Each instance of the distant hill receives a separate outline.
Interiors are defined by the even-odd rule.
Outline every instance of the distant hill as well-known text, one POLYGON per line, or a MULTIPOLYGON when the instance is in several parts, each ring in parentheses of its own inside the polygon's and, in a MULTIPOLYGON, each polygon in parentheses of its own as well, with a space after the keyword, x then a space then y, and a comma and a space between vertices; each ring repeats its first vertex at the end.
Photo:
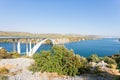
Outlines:
POLYGON ((83 38, 86 39, 94 39, 99 37, 95 35, 83 35, 85 36, 78 34, 59 34, 55 33, 57 34, 53 33, 55 34, 49 33, 51 34, 47 33, 49 34, 34 34, 26 32, 12 32, 0 31, 0 36, 18 36, 27 37, 25 36, 30 37, 37 37, 46 38, 44 37, 51 38, 69 38, 71 40, 77 39, 78 40, 83 38))
POLYGON ((26 32, 10 32, 0 31, 0 36, 33 36, 33 34, 26 32))

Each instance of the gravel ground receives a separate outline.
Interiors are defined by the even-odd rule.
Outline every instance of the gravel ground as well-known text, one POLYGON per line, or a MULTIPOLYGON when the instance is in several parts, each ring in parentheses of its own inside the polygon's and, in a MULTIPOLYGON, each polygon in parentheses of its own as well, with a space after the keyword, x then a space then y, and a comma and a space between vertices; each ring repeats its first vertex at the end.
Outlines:
POLYGON ((25 58, 19 58, 15 59, 4 59, 0 60, 0 66, 9 65, 7 64, 12 65, 14 66, 10 69, 10 73, 14 73, 14 75, 9 75, 8 80, 40 80, 39 74, 38 73, 34 73, 34 74, 30 71, 27 69, 30 65, 34 63, 34 60, 33 59, 25 58))

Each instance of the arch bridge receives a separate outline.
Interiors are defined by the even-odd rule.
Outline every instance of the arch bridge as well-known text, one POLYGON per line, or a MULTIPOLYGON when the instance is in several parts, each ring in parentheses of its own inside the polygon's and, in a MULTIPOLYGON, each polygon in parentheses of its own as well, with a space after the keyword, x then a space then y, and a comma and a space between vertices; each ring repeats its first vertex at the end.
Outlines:
MULTIPOLYGON (((54 45, 54 43, 53 39, 47 38, 31 37, 0 37, 0 40, 5 39, 11 39, 13 43, 13 52, 16 52, 21 53, 21 43, 20 39, 25 39, 26 41, 26 55, 29 56, 33 56, 41 45, 48 40, 49 40, 51 45, 54 45), (31 44, 32 46, 31 41, 34 40, 37 42, 33 44, 35 45, 32 47, 31 48, 31 44), (17 52, 16 49, 16 41, 17 43, 17 52)), ((0 47, 1 47, 1 46, 0 45, 0 47)))

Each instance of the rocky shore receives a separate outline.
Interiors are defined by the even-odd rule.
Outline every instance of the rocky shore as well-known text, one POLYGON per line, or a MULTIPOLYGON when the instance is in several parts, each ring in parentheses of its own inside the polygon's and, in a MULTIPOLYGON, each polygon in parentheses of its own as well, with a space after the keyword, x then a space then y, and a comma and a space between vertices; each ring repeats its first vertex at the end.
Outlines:
POLYGON ((28 70, 28 67, 35 62, 33 61, 35 60, 28 58, 18 58, 14 59, 1 59, 0 62, 0 67, 4 67, 8 69, 9 69, 10 73, 9 71, 9 74, 7 74, 8 78, 7 80, 113 80, 111 79, 110 79, 103 77, 90 74, 86 74, 78 76, 72 77, 64 77, 66 76, 62 77, 64 76, 60 77, 57 73, 48 73, 46 72, 42 73, 38 72, 34 73, 28 70))

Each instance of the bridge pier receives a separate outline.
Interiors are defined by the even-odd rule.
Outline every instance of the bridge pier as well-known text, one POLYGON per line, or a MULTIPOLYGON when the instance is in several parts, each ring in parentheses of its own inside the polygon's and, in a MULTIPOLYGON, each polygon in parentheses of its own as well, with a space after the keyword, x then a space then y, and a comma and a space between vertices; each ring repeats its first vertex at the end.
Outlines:
MULTIPOLYGON (((21 51, 21 44, 20 39, 15 39, 13 39, 13 52, 17 52, 19 53, 20 55, 21 51), (16 40, 17 40, 17 51, 16 50, 16 40)), ((28 52, 31 52, 32 48, 31 40, 30 39, 26 39, 26 54, 28 57, 30 53, 28 52)))
POLYGON ((30 53, 32 49, 31 39, 29 39, 29 51, 27 55, 28 56, 29 56, 32 54, 30 53))
POLYGON ((16 43, 14 38, 13 41, 13 52, 16 52, 16 43))
POLYGON ((20 41, 19 39, 18 42, 17 47, 17 51, 20 55, 21 52, 20 41))
POLYGON ((26 55, 30 55, 28 53, 28 39, 26 39, 26 55))

